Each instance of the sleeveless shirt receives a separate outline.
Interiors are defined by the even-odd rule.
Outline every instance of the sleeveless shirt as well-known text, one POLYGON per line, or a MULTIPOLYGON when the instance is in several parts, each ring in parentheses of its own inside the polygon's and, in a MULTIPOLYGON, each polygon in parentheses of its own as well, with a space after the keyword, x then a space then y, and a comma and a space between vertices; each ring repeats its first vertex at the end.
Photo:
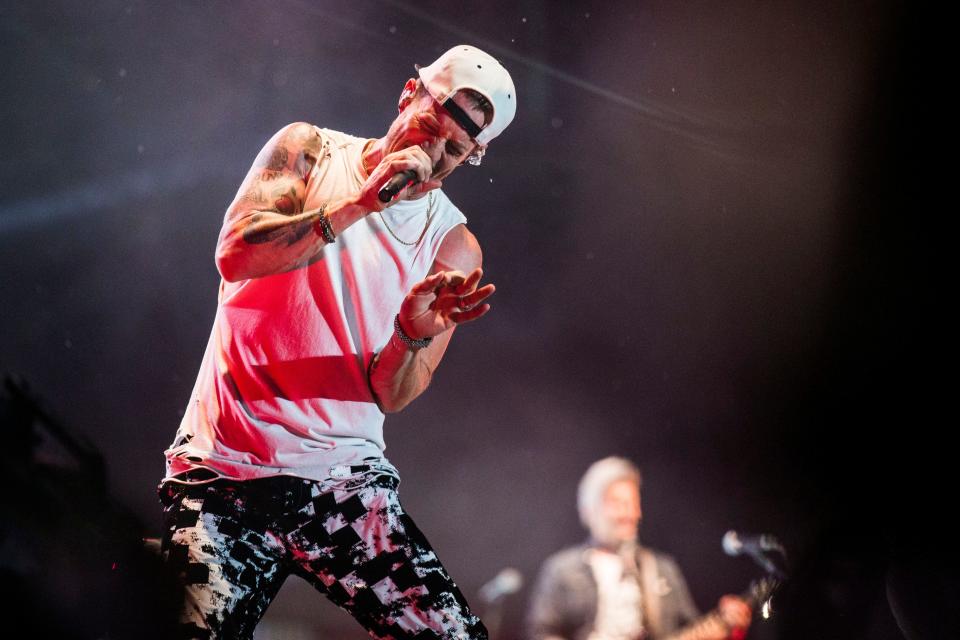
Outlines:
MULTIPOLYGON (((406 293, 429 273, 443 239, 455 225, 467 222, 463 215, 438 188, 428 223, 428 197, 395 203, 379 214, 373 212, 344 230, 333 244, 325 245, 318 260, 307 266, 284 273, 231 283, 221 280, 214 324, 191 398, 173 444, 165 452, 168 479, 187 470, 207 469, 220 476, 243 480, 287 474, 320 481, 331 477, 331 469, 373 461, 384 463, 383 416, 368 385, 368 368, 374 356, 391 338, 394 318, 406 293), (398 241, 415 242, 423 232, 422 240, 413 247, 398 241)), ((360 155, 368 140, 317 127, 324 145, 307 179, 304 211, 357 193, 367 178, 360 155)))

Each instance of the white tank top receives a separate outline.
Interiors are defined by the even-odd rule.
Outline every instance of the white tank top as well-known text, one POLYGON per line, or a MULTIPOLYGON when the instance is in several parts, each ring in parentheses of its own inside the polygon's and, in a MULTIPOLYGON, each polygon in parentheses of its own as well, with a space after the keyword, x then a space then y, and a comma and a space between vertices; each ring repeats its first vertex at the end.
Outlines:
MULTIPOLYGON (((316 480, 329 479, 332 468, 383 458, 383 414, 376 405, 366 377, 370 362, 392 336, 394 318, 406 293, 429 273, 442 241, 451 228, 467 220, 442 192, 436 189, 432 214, 426 229, 428 198, 397 202, 380 214, 372 213, 343 231, 312 265, 286 273, 232 283, 221 281, 216 317, 192 396, 173 444, 166 452, 167 478, 189 470, 208 469, 221 476, 243 480, 285 474, 316 480), (413 247, 398 241, 415 242, 423 231, 423 239, 413 247)), ((319 128, 324 147, 306 183, 305 210, 357 193, 367 177, 360 157, 367 140, 319 128)))

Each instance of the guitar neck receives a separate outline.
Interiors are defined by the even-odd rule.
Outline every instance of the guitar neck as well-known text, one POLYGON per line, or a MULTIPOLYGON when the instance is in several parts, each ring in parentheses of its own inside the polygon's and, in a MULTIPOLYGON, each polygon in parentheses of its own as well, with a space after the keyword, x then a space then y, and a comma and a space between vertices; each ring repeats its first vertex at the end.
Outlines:
MULTIPOLYGON (((726 640, 730 635, 730 629, 723 620, 719 610, 715 608, 705 615, 679 631, 662 640, 726 640)), ((748 589, 739 596, 745 601, 752 610, 756 610, 757 606, 770 598, 775 589, 779 586, 779 582, 771 578, 764 578, 752 583, 748 589)))

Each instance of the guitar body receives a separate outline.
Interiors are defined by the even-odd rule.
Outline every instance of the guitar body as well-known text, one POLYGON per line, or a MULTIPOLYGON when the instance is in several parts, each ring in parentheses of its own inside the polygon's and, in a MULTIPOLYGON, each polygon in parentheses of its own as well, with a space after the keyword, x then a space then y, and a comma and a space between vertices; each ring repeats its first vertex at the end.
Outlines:
MULTIPOLYGON (((724 621, 719 611, 714 609, 696 621, 685 627, 681 630, 659 640, 725 640, 736 634, 737 629, 731 630, 724 621)), ((768 602, 780 583, 776 579, 765 577, 752 583, 746 592, 741 594, 741 598, 745 601, 752 611, 756 611, 758 606, 768 602)))

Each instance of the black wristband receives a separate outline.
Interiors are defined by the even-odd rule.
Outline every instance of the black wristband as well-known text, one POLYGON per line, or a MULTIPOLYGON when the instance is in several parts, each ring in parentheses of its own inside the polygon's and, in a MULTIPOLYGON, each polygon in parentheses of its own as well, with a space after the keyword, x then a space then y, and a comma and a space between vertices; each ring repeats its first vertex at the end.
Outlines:
POLYGON ((397 336, 403 343, 412 348, 417 349, 421 349, 427 347, 431 344, 433 337, 428 337, 417 340, 412 338, 403 331, 399 319, 399 314, 396 314, 394 322, 394 329, 397 336))

